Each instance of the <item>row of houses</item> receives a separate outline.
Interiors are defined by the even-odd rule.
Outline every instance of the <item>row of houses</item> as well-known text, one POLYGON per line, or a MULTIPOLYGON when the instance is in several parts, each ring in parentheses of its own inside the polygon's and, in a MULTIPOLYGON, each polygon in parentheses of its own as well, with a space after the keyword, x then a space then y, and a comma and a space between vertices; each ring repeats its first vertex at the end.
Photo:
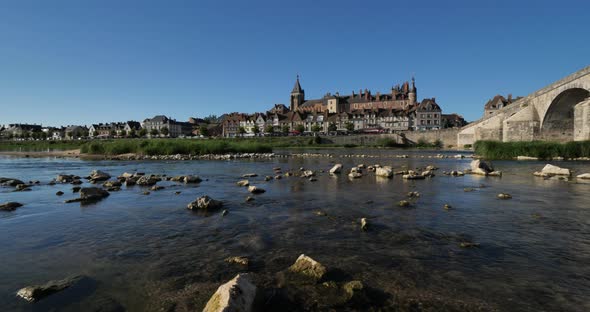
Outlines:
POLYGON ((93 124, 88 127, 81 125, 71 125, 63 127, 44 127, 40 125, 32 124, 14 124, 0 125, 0 138, 9 139, 41 139, 56 140, 84 138, 94 138, 98 139, 105 138, 130 137, 144 136, 155 137, 182 137, 206 135, 213 136, 221 136, 221 124, 213 120, 206 120, 192 117, 186 122, 177 121, 176 119, 162 115, 158 115, 151 118, 146 119, 142 122, 134 121, 102 123, 93 124))
POLYGON ((40 125, 32 124, 9 124, 0 126, 0 137, 5 138, 18 138, 29 139, 27 138, 40 139, 59 140, 66 139, 73 139, 88 136, 88 127, 84 126, 71 125, 59 127, 44 127, 40 125))
POLYGON ((312 133, 317 132, 321 133, 344 132, 366 132, 389 133, 411 130, 419 131, 434 130, 451 127, 462 127, 467 123, 460 115, 454 114, 444 115, 435 98, 425 99, 419 104, 399 109, 392 108, 388 109, 379 108, 365 109, 356 109, 349 112, 344 111, 331 113, 327 110, 321 111, 288 110, 283 104, 278 104, 265 113, 246 114, 242 113, 233 113, 225 116, 223 123, 223 137, 252 136, 262 134, 287 133, 298 134, 302 131, 312 133))

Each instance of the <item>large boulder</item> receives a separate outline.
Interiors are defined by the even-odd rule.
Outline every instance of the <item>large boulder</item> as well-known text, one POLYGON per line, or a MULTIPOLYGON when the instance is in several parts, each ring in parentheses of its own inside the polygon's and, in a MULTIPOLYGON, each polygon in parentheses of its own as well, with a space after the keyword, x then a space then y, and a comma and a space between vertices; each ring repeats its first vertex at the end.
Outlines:
POLYGON ((107 188, 114 187, 119 187, 123 184, 119 181, 117 180, 115 181, 107 181, 103 183, 103 187, 107 188))
POLYGON ((341 164, 336 164, 330 169, 329 173, 334 174, 340 173, 343 167, 343 165, 341 164))
POLYGON ((7 211, 13 211, 17 209, 19 207, 23 206, 23 204, 16 202, 9 202, 1 204, 0 205, 0 210, 7 211))
POLYGON ((28 286, 21 289, 17 291, 17 296, 22 298, 30 302, 34 302, 39 300, 50 295, 63 290, 72 286, 83 278, 83 276, 75 276, 59 280, 50 281, 42 285, 38 285, 28 286))
POLYGON ((586 174, 581 174, 576 177, 579 179, 590 179, 590 173, 584 173, 586 174))
POLYGON ((301 274, 307 277, 317 280, 321 280, 327 272, 327 269, 322 264, 307 256, 303 254, 301 254, 293 265, 289 267, 289 271, 301 274))
POLYGON ((63 183, 70 183, 75 180, 75 176, 73 175, 60 174, 55 178, 56 182, 63 183))
POLYGON ((0 185, 3 186, 7 186, 14 187, 21 184, 26 184, 22 181, 17 179, 11 178, 0 178, 0 185))
POLYGON ((228 282, 220 286, 207 303, 202 312, 247 312, 252 311, 255 297, 256 297, 257 288, 249 279, 247 274, 239 274, 228 282))
POLYGON ((89 180, 94 181, 105 181, 110 179, 111 177, 108 173, 98 170, 93 170, 90 175, 89 178, 89 180))
POLYGON ((201 209, 218 209, 222 207, 223 203, 220 201, 215 200, 206 195, 198 198, 194 201, 188 204, 187 208, 192 210, 201 209))
POLYGON ((558 175, 566 176, 570 176, 571 174, 570 170, 565 168, 561 168, 557 166, 549 164, 546 164, 544 168, 539 172, 535 172, 534 175, 544 177, 550 177, 558 175))
POLYGON ((393 177, 393 171, 391 167, 389 166, 384 166, 382 167, 376 167, 375 171, 375 175, 378 176, 382 177, 389 178, 393 177))

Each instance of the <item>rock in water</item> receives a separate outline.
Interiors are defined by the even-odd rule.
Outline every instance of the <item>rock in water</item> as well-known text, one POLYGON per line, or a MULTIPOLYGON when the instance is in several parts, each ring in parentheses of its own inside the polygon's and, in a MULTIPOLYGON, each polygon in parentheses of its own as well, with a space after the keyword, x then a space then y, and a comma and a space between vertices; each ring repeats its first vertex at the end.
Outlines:
POLYGON ((206 195, 198 198, 194 201, 189 204, 188 204, 187 208, 192 210, 199 209, 218 209, 222 207, 223 203, 220 201, 215 200, 206 195))
POLYGON ((257 289, 255 285, 251 282, 246 274, 238 274, 235 278, 220 286, 207 303, 202 312, 228 312, 232 311, 239 312, 247 312, 252 311, 252 308, 256 294, 257 289))
POLYGON ((537 176, 548 177, 559 175, 570 176, 571 174, 570 170, 565 168, 561 168, 550 164, 546 164, 544 168, 543 168, 541 172, 536 172, 533 174, 537 176))
POLYGON ((348 175, 348 176, 350 179, 354 179, 361 178, 362 176, 362 174, 358 172, 350 172, 348 175))
POLYGON ((160 179, 153 176, 141 176, 136 182, 137 185, 144 186, 151 186, 156 184, 160 179))
POLYGON ((199 183, 203 180, 198 176, 196 175, 187 175, 189 176, 185 176, 183 181, 184 181, 185 184, 188 184, 199 183))
POLYGON ((14 187, 21 184, 26 184, 22 181, 17 179, 9 178, 0 178, 0 185, 3 186, 7 186, 14 187))
POLYGON ((98 170, 93 170, 90 175, 89 180, 94 181, 105 181, 111 178, 111 177, 108 173, 98 170))
POLYGON ((586 174, 581 174, 576 177, 579 179, 590 179, 590 173, 584 173, 586 174))
POLYGON ((347 301, 352 299, 357 296, 358 296, 359 293, 363 291, 364 287, 363 283, 361 281, 356 280, 348 282, 342 286, 345 292, 347 301))
POLYGON ((236 184, 241 187, 245 187, 249 186, 249 181, 247 180, 241 180, 236 183, 236 184))
POLYGON ((386 178, 390 178, 393 177, 393 171, 391 167, 389 166, 384 166, 382 167, 377 167, 375 170, 375 175, 378 176, 386 178))
POLYGON ((483 175, 487 175, 489 173, 494 171, 492 164, 488 162, 480 160, 473 160, 470 165, 472 173, 477 174, 483 175))
POLYGON ((236 264, 243 266, 248 267, 249 263, 249 259, 245 257, 240 256, 236 256, 234 257, 230 257, 225 259, 225 262, 236 264))
POLYGON ((330 170, 329 173, 334 174, 340 173, 343 167, 342 164, 338 164, 334 165, 330 170))
POLYGON ((81 188, 79 192, 80 193, 80 197, 75 199, 66 200, 66 203, 79 202, 86 202, 97 201, 109 196, 110 194, 109 192, 103 189, 95 187, 90 187, 86 188, 81 188))
POLYGON ((361 228, 364 232, 365 231, 368 229, 368 223, 366 218, 362 218, 361 221, 361 228))
POLYGON ((17 292, 17 296, 18 296, 30 302, 34 302, 39 300, 54 293, 61 291, 73 285, 83 278, 83 276, 74 276, 62 280, 50 281, 43 285, 37 285, 25 287, 21 289, 17 292))
POLYGON ((242 175, 242 177, 247 178, 253 177, 257 177, 258 175, 255 173, 249 173, 242 175))
POLYGON ((249 192, 254 194, 258 194, 266 192, 265 191, 264 189, 254 186, 249 186, 248 189, 249 192))
POLYGON ((301 254, 293 265, 289 267, 289 271, 301 274, 316 280, 321 280, 324 276, 326 274, 327 270, 322 264, 307 256, 303 254, 301 254))
POLYGON ((505 193, 501 193, 496 196, 500 199, 510 199, 513 197, 509 194, 505 193))
POLYGON ((8 203, 0 204, 0 210, 7 211, 12 211, 16 210, 16 208, 23 206, 21 203, 15 202, 6 202, 8 203))

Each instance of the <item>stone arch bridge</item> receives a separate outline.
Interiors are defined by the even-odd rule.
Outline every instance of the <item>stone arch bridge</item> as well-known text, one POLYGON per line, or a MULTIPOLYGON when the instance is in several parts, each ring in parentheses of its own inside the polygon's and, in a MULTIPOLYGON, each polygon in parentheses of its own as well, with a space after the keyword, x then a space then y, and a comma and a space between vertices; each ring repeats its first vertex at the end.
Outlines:
POLYGON ((494 115, 481 119, 466 126, 459 131, 457 139, 458 146, 463 146, 479 140, 494 140, 507 142, 516 141, 531 141, 535 140, 558 141, 573 141, 590 140, 590 66, 583 69, 545 87, 497 111, 494 115))

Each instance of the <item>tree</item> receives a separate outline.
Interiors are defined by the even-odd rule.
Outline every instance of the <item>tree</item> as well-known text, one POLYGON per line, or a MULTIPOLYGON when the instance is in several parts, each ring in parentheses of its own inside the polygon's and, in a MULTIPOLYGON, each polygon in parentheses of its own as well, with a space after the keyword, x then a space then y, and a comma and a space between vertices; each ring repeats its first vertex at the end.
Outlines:
POLYGON ((274 127, 271 125, 267 125, 265 128, 265 133, 273 133, 274 131, 274 127))
POLYGON ((120 136, 123 137, 127 136, 127 134, 126 130, 121 130, 120 132, 120 136))
POLYGON ((245 128, 243 127, 239 127, 238 132, 242 137, 246 132, 245 128))
POLYGON ((311 128, 312 132, 316 133, 321 131, 321 127, 320 126, 316 124, 317 125, 313 125, 311 128))
POLYGON ((66 138, 68 138, 72 139, 73 137, 73 133, 71 131, 67 131, 69 132, 66 132, 66 138))
POLYGON ((47 140, 48 134, 46 132, 42 132, 40 133, 41 135, 41 139, 46 140, 47 140))
POLYGON ((154 129, 151 130, 150 133, 151 136, 158 136, 159 132, 158 130, 154 128, 154 129))
POLYGON ((345 126, 347 130, 351 132, 354 131, 354 124, 351 122, 347 122, 345 126))
POLYGON ((111 130, 110 132, 110 136, 114 137, 115 135, 116 137, 117 133, 115 130, 111 130))
POLYGON ((208 116, 203 118, 203 120, 207 123, 214 123, 218 122, 218 117, 219 116, 215 115, 212 114, 208 116))
POLYGON ((258 126, 256 125, 254 125, 253 130, 252 128, 254 134, 256 135, 260 133, 260 130, 258 126))
POLYGON ((282 133, 284 134, 288 134, 290 129, 288 125, 283 125, 282 128, 282 133))
POLYGON ((93 131, 93 136, 96 137, 99 135, 98 131, 94 130, 96 131, 93 131))
POLYGON ((328 127, 328 131, 333 132, 337 131, 337 127, 335 123, 330 123, 328 127))
POLYGON ((300 124, 296 126, 295 129, 297 132, 302 133, 306 130, 305 129, 303 125, 301 124, 300 124))
POLYGON ((147 134, 147 130, 144 128, 143 128, 139 130, 139 137, 145 137, 147 134))
POLYGON ((209 136, 208 129, 206 125, 201 125, 199 129, 199 131, 200 135, 205 136, 203 137, 209 136))
POLYGON ((135 129, 131 129, 129 132, 129 137, 136 137, 136 131, 135 129))
POLYGON ((168 136, 169 132, 169 129, 167 127, 163 127, 160 129, 160 133, 165 136, 168 136))

